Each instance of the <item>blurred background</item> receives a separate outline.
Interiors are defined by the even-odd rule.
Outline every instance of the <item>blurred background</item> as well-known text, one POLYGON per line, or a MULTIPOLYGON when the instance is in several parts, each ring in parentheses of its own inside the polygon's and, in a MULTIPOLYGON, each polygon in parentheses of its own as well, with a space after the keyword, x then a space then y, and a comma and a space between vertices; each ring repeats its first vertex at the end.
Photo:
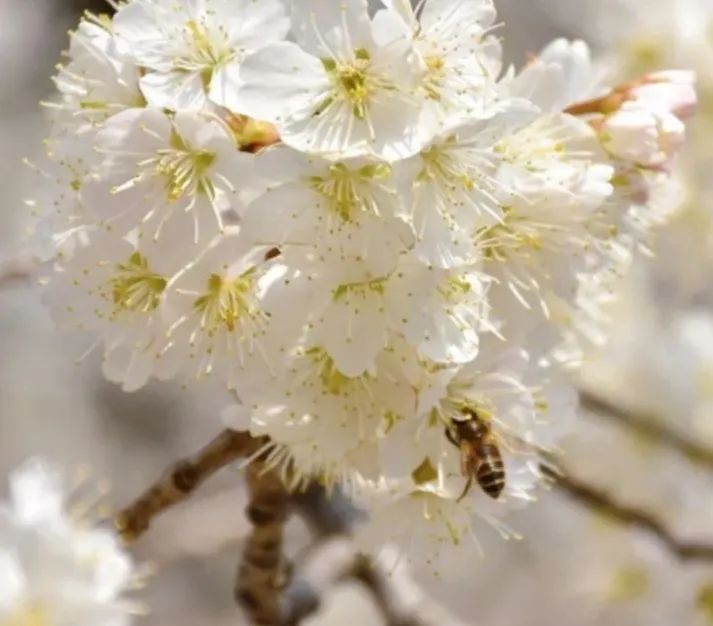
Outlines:
MULTIPOLYGON (((657 67, 693 68, 700 73, 702 104, 687 152, 678 164, 671 225, 650 243, 654 256, 640 255, 612 310, 612 340, 606 349, 589 353, 580 385, 587 395, 580 428, 569 444, 568 468, 622 501, 652 512, 682 538, 713 542, 713 466, 655 441, 640 424, 653 424, 713 448, 713 184, 708 173, 713 165, 713 0, 498 0, 507 61, 520 65, 554 36, 582 37, 591 43, 603 70, 615 80, 624 80, 657 67)), ((25 277, 30 264, 22 242, 30 219, 24 198, 43 200, 43 191, 32 171, 20 162, 39 154, 47 123, 37 102, 51 94, 53 68, 67 42, 67 33, 84 9, 106 10, 106 3, 88 0, 0 0, 0 339, 0 491, 7 473, 29 455, 40 454, 70 467, 87 464, 95 477, 110 480, 114 502, 123 505, 173 460, 198 448, 220 428, 220 410, 227 401, 222 392, 206 388, 189 392, 168 384, 154 384, 135 394, 126 394, 103 379, 92 357, 77 365, 77 339, 54 331, 33 279, 25 277)), ((420 603, 445 607, 433 624, 504 625, 713 625, 713 563, 678 561, 657 539, 638 529, 622 527, 554 493, 549 493, 512 522, 525 540, 510 543, 484 533, 485 558, 461 565, 442 582, 412 573, 415 582, 432 591, 431 599, 416 591, 420 603)), ((138 547, 138 557, 156 563, 159 571, 142 597, 152 610, 139 624, 147 626, 218 626, 244 623, 231 601, 232 581, 246 527, 237 473, 228 472, 208 484, 195 500, 160 520, 138 547)), ((341 625, 386 623, 366 593, 357 587, 341 586, 311 623, 341 625)), ((290 530, 298 545, 305 532, 297 523, 290 530)))

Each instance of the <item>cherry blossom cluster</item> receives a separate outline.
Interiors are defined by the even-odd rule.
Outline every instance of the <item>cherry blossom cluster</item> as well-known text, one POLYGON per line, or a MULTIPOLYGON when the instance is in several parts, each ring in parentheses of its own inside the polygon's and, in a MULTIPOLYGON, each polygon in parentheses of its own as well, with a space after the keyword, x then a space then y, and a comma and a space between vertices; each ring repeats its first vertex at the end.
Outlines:
POLYGON ((51 207, 38 207, 39 229, 55 258, 46 299, 60 325, 91 331, 107 377, 134 391, 153 378, 195 383, 208 378, 225 383, 239 401, 225 412, 230 423, 271 440, 264 452, 295 490, 311 480, 345 489, 371 513, 362 535, 366 542, 415 542, 433 567, 442 547, 459 545, 478 516, 502 529, 501 514, 535 495, 542 457, 571 426, 576 401, 562 365, 571 366, 581 335, 596 332, 601 302, 657 219, 657 197, 696 101, 692 74, 680 70, 651 74, 614 88, 598 85, 585 43, 557 40, 519 71, 503 67, 492 0, 392 0, 369 12, 366 0, 135 0, 120 4, 114 16, 87 15, 73 34, 65 63, 57 71, 53 130, 41 170, 54 191, 51 207), (488 484, 482 452, 486 443, 501 456, 500 486, 488 484), (458 424, 477 421, 481 438, 467 440, 458 424))

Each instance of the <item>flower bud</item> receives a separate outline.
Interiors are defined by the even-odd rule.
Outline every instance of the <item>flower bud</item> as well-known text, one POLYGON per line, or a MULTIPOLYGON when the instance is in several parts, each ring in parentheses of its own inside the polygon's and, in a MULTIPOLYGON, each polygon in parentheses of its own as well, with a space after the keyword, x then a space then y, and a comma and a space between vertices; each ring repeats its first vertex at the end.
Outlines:
POLYGON ((647 168, 659 168, 665 166, 675 155, 681 147, 685 139, 685 125, 678 117, 670 112, 649 109, 636 102, 627 102, 616 112, 605 119, 602 125, 602 142, 609 152, 617 157, 647 168))
POLYGON ((697 105, 697 97, 695 87, 695 73, 685 70, 668 70, 650 74, 646 76, 643 83, 633 89, 634 100, 645 103, 652 108, 659 110, 664 110, 671 113, 681 120, 686 120, 694 115, 697 105))
POLYGON ((600 129, 603 144, 613 155, 646 168, 663 168, 669 163, 683 145, 685 138, 685 122, 695 111, 697 102, 694 73, 688 71, 670 70, 651 74, 622 92, 626 98, 616 111, 612 112, 603 120, 600 129))

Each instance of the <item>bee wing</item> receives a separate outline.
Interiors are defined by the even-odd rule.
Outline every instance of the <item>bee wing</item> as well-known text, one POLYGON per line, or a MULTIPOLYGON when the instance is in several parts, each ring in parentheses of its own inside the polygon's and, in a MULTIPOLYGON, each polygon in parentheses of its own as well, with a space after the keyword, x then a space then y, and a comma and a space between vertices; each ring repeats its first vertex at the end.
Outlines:
POLYGON ((512 431, 510 427, 498 421, 491 433, 496 440, 498 445, 504 450, 514 455, 521 455, 536 456, 543 460, 547 460, 559 455, 561 451, 555 449, 549 448, 527 441, 523 438, 512 431))

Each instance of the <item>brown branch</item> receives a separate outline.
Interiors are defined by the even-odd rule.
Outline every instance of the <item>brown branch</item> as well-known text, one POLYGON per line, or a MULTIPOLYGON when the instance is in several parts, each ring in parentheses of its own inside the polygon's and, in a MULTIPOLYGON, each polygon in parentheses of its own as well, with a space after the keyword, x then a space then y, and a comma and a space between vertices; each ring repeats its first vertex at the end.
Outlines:
POLYGON ((558 490, 568 495, 571 499, 597 511, 621 523, 642 529, 656 536, 674 555, 683 560, 713 560, 713 544, 682 541, 675 537, 669 529, 653 515, 647 512, 618 502, 604 491, 585 482, 567 475, 559 473, 546 465, 541 465, 540 469, 543 475, 553 482, 558 490))
POLYGON ((322 540, 333 538, 342 535, 349 535, 359 512, 339 490, 335 490, 332 494, 328 494, 325 489, 313 481, 302 491, 298 491, 292 495, 292 501, 296 511, 301 515, 311 531, 315 536, 322 540))
POLYGON ((30 255, 24 254, 15 258, 11 258, 0 261, 0 288, 11 286, 17 282, 29 280, 35 272, 38 266, 38 261, 30 255))
POLYGON ((424 622, 415 615, 397 608, 394 601, 392 586, 386 577, 371 561, 367 556, 357 554, 351 567, 345 574, 344 578, 358 581, 364 585, 369 591, 376 604, 379 608, 388 626, 423 626, 424 622))
POLYGON ((674 449, 694 463, 699 463, 713 467, 713 449, 708 448, 686 437, 679 432, 663 423, 654 416, 650 416, 621 406, 590 391, 580 391, 580 405, 589 412, 621 424, 639 433, 662 446, 674 449))
MULTIPOLYGON (((347 499, 337 491, 330 495, 320 486, 313 482, 304 492, 293 495, 293 500, 296 510, 301 514, 312 531, 322 542, 341 536, 348 536, 359 513, 347 499)), ((422 626, 425 622, 411 611, 398 607, 393 589, 393 584, 368 557, 356 553, 347 566, 336 574, 336 580, 351 580, 362 584, 370 594, 388 626, 422 626)), ((321 603, 319 595, 315 590, 303 585, 298 585, 288 593, 291 615, 290 624, 295 624, 318 611, 321 603)))
POLYGON ((167 509, 185 500, 207 479, 225 466, 238 459, 253 454, 266 442, 262 439, 253 438, 249 433, 226 429, 193 457, 180 461, 166 471, 162 477, 133 503, 118 514, 115 519, 116 528, 127 542, 135 541, 148 529, 152 519, 167 509))
POLYGON ((614 92, 603 97, 573 104, 566 108, 563 112, 576 116, 595 114, 607 114, 617 111, 629 97, 624 93, 614 92))
POLYGON ((275 472, 266 468, 262 459, 257 459, 247 469, 247 484, 250 501, 246 513, 254 528, 247 540, 238 572, 235 590, 235 599, 250 617, 253 623, 266 626, 281 626, 286 624, 286 613, 282 599, 283 591, 291 579, 291 568, 282 551, 284 528, 289 512, 289 493, 279 475, 275 472))

